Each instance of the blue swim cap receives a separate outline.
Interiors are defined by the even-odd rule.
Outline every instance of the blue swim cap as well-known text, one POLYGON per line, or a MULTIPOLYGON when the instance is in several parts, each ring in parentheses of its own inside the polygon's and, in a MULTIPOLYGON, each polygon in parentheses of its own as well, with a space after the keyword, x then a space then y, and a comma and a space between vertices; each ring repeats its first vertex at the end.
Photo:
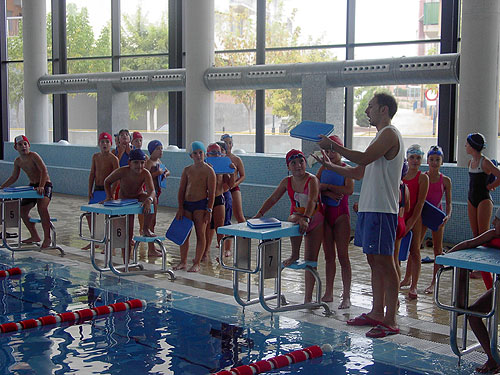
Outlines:
POLYGON ((431 146, 427 154, 427 158, 428 157, 431 155, 437 155, 443 157, 443 155, 444 155, 442 150, 441 147, 436 145, 437 146, 431 146))
POLYGON ((129 161, 140 160, 140 161, 144 161, 146 158, 145 154, 144 153, 141 149, 133 149, 129 154, 129 161))
POLYGON ((226 133, 222 135, 220 139, 221 141, 225 141, 223 140, 227 138, 232 138, 232 136, 230 134, 226 133))
POLYGON ((189 155, 191 155, 194 151, 201 150, 205 153, 206 153, 206 149, 203 143, 199 141, 194 141, 193 143, 192 141, 189 151, 189 155))
POLYGON ((150 154, 151 155, 155 150, 158 146, 163 146, 161 142, 158 140, 153 140, 149 142, 147 147, 150 154))

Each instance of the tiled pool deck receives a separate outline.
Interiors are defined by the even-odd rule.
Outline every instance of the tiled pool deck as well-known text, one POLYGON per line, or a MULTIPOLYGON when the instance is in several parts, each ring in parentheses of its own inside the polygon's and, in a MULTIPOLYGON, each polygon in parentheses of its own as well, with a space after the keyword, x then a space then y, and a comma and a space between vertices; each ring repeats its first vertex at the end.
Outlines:
MULTIPOLYGON (((334 295, 334 302, 330 304, 333 314, 329 317, 322 316, 322 310, 303 310, 279 314, 273 326, 285 324, 289 318, 332 329, 338 334, 334 341, 339 350, 339 342, 344 344, 352 350, 357 346, 361 350, 372 350, 373 357, 397 365, 418 361, 414 367, 422 371, 464 374, 471 373, 476 363, 484 363, 486 356, 481 352, 474 352, 467 355, 461 367, 457 367, 457 358, 451 351, 449 344, 449 314, 436 306, 432 295, 427 295, 422 292, 430 283, 433 263, 423 264, 418 299, 409 301, 405 298, 407 291, 400 291, 398 318, 401 334, 374 340, 365 338, 366 327, 352 327, 345 324, 346 320, 369 310, 371 303, 370 272, 366 259, 361 250, 351 245, 349 250, 352 269, 351 309, 337 310, 341 292, 340 269, 338 264, 334 295)), ((132 276, 119 283, 114 276, 103 275, 101 283, 123 287, 133 285, 128 281, 134 281, 154 287, 210 300, 218 304, 204 309, 204 313, 217 315, 242 311, 233 296, 231 272, 223 269, 215 259, 219 254, 213 242, 210 261, 204 262, 200 273, 176 272, 176 282, 169 281, 167 275, 143 276, 132 276)), ((66 250, 66 257, 60 258, 56 250, 50 250, 43 253, 29 252, 16 253, 15 258, 19 263, 31 258, 38 259, 42 262, 52 262, 75 267, 85 274, 92 271, 88 251, 79 249, 87 244, 78 237, 80 208, 86 201, 84 197, 55 194, 49 207, 51 216, 59 218, 56 224, 58 244, 66 250)), ((290 301, 300 302, 303 297, 303 272, 284 270, 282 281, 283 290, 290 301)), ((175 209, 160 207, 158 215, 156 234, 164 234, 175 214, 175 209)), ((148 268, 159 268, 160 258, 148 259, 146 245, 140 245, 140 259, 148 268)), ((166 240, 169 266, 179 262, 179 247, 166 240)), ((256 304, 245 309, 259 320, 270 319, 270 315, 256 304)), ((471 299, 475 299, 485 290, 482 280, 471 280, 471 299)), ((317 269, 324 281, 324 263, 321 252, 317 269)), ((195 310, 200 309, 194 298, 184 302, 195 310)), ((421 256, 433 258, 432 249, 424 248, 421 256)), ((290 251, 289 240, 283 242, 285 257, 290 251)), ((195 241, 191 241, 189 260, 193 258, 195 241)), ((450 283, 445 283, 441 293, 445 294, 450 288, 450 283)), ((322 343, 324 333, 318 330, 318 338, 322 343)), ((142 287, 150 299, 155 295, 142 287)), ((474 337, 470 331, 469 338, 474 337)), ((314 342, 312 335, 309 341, 314 342)))

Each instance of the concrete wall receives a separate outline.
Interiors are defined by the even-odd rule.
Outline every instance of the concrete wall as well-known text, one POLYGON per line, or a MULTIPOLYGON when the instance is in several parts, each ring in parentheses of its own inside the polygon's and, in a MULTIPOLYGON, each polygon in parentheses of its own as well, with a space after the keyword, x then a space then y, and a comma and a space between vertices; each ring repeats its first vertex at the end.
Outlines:
MULTIPOLYGON (((60 193, 86 196, 91 157, 98 149, 93 147, 50 144, 32 144, 32 150, 40 154, 48 167, 49 173, 54 186, 54 191, 60 193)), ((287 174, 284 157, 259 154, 247 154, 241 156, 244 163, 247 177, 241 188, 244 206, 244 212, 247 217, 255 214, 264 200, 270 195, 279 183, 287 174)), ((472 236, 467 217, 468 172, 466 168, 458 167, 452 164, 442 166, 442 172, 451 178, 453 186, 453 213, 445 231, 445 242, 456 243, 472 236)), ((171 172, 167 185, 160 198, 160 204, 166 206, 177 207, 177 193, 181 175, 183 168, 191 163, 190 157, 183 151, 173 152, 165 151, 162 160, 171 172)), ((7 179, 11 175, 14 159, 18 156, 11 142, 5 142, 5 160, 0 161, 0 181, 7 179)), ((284 220, 288 217, 290 204, 288 196, 284 196, 268 215, 284 220)), ((350 199, 350 206, 358 200, 361 183, 356 181, 355 192, 350 199)), ((16 185, 25 185, 29 182, 23 172, 16 185)), ((493 201, 497 204, 500 200, 500 191, 492 192, 493 201)), ((356 215, 351 212, 352 225, 355 225, 356 215)), ((317 165, 308 169, 315 174, 317 165)), ((80 208, 75 207, 75 216, 80 208)), ((425 164, 422 169, 427 170, 425 164)))

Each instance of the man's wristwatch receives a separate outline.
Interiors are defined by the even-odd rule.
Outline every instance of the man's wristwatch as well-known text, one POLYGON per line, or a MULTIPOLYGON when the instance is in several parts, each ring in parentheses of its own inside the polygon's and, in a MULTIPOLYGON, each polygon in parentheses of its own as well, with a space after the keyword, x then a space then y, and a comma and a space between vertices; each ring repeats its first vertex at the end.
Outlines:
POLYGON ((206 208, 206 210, 210 213, 212 213, 213 209, 212 211, 212 208, 206 208))

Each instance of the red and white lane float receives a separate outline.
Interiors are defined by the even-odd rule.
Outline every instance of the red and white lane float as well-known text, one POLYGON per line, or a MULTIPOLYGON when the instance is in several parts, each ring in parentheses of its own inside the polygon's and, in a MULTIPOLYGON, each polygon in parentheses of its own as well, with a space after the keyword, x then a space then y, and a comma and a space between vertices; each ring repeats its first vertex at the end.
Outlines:
POLYGON ((1 270, 0 273, 0 278, 5 278, 16 275, 20 275, 22 272, 20 268, 16 267, 5 270, 1 270))
POLYGON ((29 319, 17 322, 6 323, 0 325, 0 331, 3 333, 13 332, 43 326, 51 325, 63 322, 76 322, 80 323, 87 320, 117 312, 146 307, 146 301, 138 299, 135 299, 124 302, 113 303, 113 304, 78 310, 73 312, 66 312, 55 315, 49 315, 35 319, 29 319))
POLYGON ((321 347, 315 345, 299 350, 294 351, 284 355, 280 355, 266 360, 262 360, 254 363, 233 368, 230 370, 222 370, 212 375, 254 375, 266 372, 310 359, 321 357, 324 352, 331 352, 332 348, 330 344, 325 344, 321 347))

